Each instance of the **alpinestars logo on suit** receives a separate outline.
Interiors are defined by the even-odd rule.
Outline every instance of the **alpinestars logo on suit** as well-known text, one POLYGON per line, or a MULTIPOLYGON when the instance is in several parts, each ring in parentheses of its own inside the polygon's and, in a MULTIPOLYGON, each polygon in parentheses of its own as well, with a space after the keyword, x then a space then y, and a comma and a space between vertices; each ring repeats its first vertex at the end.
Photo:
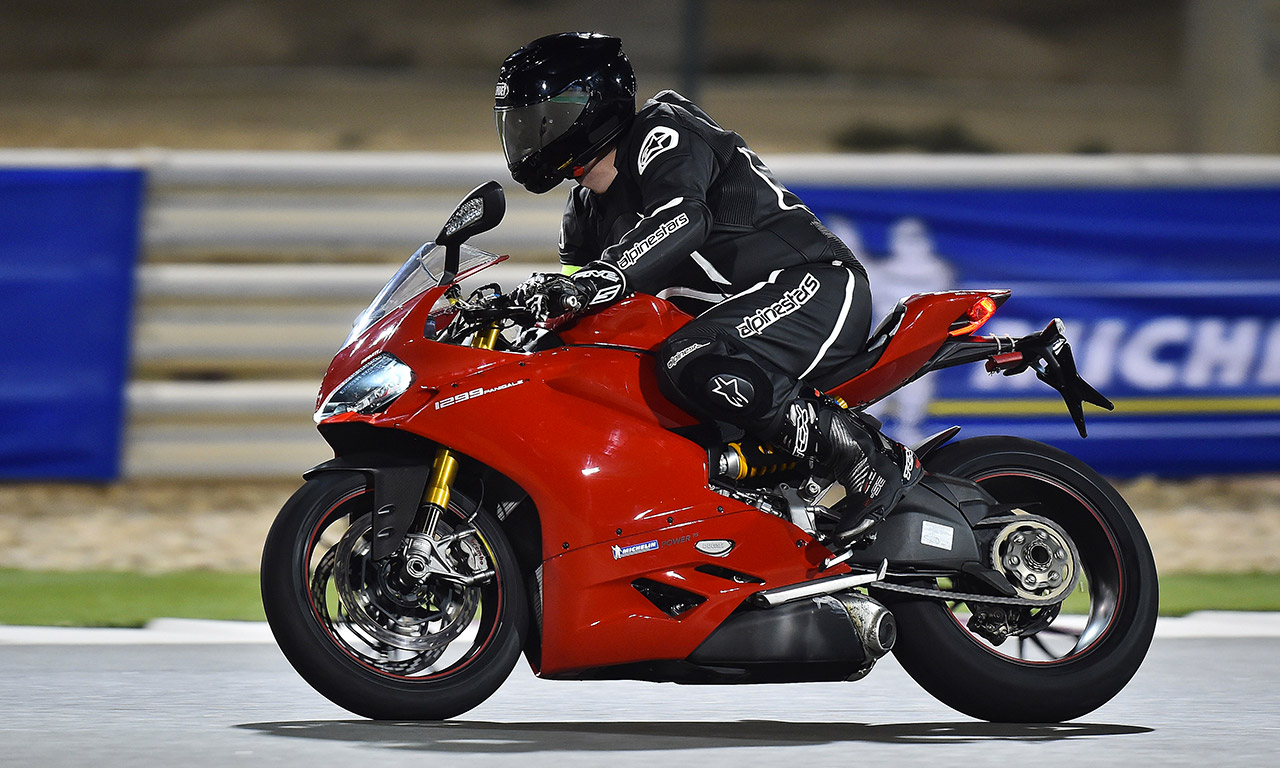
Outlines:
POLYGON ((679 142, 679 134, 674 130, 667 127, 660 126, 654 128, 646 135, 639 152, 637 165, 639 174, 643 174, 648 166, 655 158, 663 153, 676 147, 679 142))

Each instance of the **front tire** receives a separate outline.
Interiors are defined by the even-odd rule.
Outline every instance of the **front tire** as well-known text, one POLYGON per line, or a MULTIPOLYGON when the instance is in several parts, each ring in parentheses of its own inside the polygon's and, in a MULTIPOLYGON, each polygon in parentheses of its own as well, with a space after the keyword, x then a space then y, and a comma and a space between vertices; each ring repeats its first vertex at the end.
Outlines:
POLYGON ((271 529, 264 548, 261 575, 263 603, 269 625, 286 658, 309 684, 337 705, 370 719, 439 720, 462 714, 484 701, 506 680, 521 652, 527 625, 527 605, 517 561, 497 521, 456 490, 430 539, 419 544, 424 553, 437 552, 432 572, 415 584, 407 583, 396 564, 372 560, 370 542, 372 494, 363 475, 352 472, 324 472, 310 479, 286 502, 271 529), (445 567, 455 572, 451 578, 437 576, 445 567))
POLYGON ((998 722, 1060 722, 1081 717, 1110 700, 1134 676, 1150 645, 1158 611, 1158 585, 1154 562, 1147 540, 1128 505, 1102 477, 1078 459, 1047 445, 1016 437, 981 437, 949 444, 928 457, 926 465, 931 472, 971 479, 1002 503, 1023 505, 1030 514, 1051 519, 1063 529, 1079 550, 1082 583, 1064 605, 1077 615, 1053 615, 1052 623, 995 646, 968 628, 964 604, 882 593, 899 623, 899 640, 893 651, 906 671, 927 691, 954 709, 979 719, 998 722))

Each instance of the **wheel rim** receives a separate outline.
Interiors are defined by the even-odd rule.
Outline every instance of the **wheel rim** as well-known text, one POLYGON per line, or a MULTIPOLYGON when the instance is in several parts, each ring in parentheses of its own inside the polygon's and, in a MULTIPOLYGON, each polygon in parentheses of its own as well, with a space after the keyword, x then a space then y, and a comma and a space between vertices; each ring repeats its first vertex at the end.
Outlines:
POLYGON ((971 478, 1001 503, 1038 504, 1027 509, 1030 514, 1051 519, 1069 536, 1078 552, 1079 583, 1063 604, 1061 613, 1056 609, 1034 609, 1030 621, 1023 622, 1030 630, 997 646, 969 628, 977 612, 963 603, 948 603, 949 615, 970 640, 994 655, 1019 664, 1049 666, 1068 663, 1089 654, 1108 634, 1116 618, 1124 588, 1123 566, 1115 538, 1095 505, 1056 478, 1031 470, 1021 468, 989 470, 971 478))
POLYGON ((473 662, 491 643, 498 627, 503 597, 502 581, 491 545, 462 511, 452 506, 441 516, 434 532, 410 535, 410 544, 434 556, 432 572, 419 579, 405 580, 402 552, 381 563, 371 559, 371 496, 365 488, 344 496, 325 511, 311 530, 301 562, 313 619, 334 647, 358 664, 383 676, 410 681, 432 681, 458 672, 473 662), (475 578, 476 584, 466 584, 436 574, 447 568, 456 576, 475 578))

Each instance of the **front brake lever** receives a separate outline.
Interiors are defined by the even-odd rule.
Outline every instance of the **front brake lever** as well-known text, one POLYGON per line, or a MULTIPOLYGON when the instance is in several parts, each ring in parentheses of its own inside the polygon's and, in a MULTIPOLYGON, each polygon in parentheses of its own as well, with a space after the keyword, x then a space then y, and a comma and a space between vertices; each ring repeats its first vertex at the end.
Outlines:
POLYGON ((496 283, 481 286, 472 291, 465 300, 458 296, 451 298, 452 302, 463 311, 474 314, 489 311, 494 308, 495 300, 501 297, 501 286, 496 283), (486 294, 486 290, 492 292, 486 294))

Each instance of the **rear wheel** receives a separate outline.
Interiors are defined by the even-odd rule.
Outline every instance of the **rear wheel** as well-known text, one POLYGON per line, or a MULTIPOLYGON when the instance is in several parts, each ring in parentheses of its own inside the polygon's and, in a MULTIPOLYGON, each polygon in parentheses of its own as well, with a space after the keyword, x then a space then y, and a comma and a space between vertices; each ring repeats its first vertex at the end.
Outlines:
POLYGON ((432 532, 411 533, 405 549, 382 562, 372 559, 372 495, 361 473, 329 472, 314 476, 286 502, 267 537, 261 571, 263 602, 268 621, 284 654, 304 679, 330 700, 351 712, 375 719, 434 720, 459 715, 480 704, 505 681, 520 654, 527 620, 527 608, 516 559, 496 520, 457 491, 432 532))
POLYGON ((1076 458, 1045 444, 1014 437, 982 437, 949 444, 927 458, 929 471, 971 479, 1003 504, 1018 505, 1032 516, 1047 518, 1053 525, 1032 522, 1004 525, 991 541, 989 565, 1031 585, 1039 573, 1055 574, 1054 586, 1045 580, 1030 591, 1055 596, 1057 570, 1079 581, 1059 608, 1010 608, 989 604, 940 601, 883 593, 899 624, 899 640, 893 651, 909 674, 940 701, 975 718, 1007 722, 1058 722, 1086 715, 1112 698, 1134 675, 1149 648, 1159 607, 1155 565, 1146 538, 1128 505, 1104 479, 1076 458), (1034 558, 1035 573, 1025 562, 1034 558))

